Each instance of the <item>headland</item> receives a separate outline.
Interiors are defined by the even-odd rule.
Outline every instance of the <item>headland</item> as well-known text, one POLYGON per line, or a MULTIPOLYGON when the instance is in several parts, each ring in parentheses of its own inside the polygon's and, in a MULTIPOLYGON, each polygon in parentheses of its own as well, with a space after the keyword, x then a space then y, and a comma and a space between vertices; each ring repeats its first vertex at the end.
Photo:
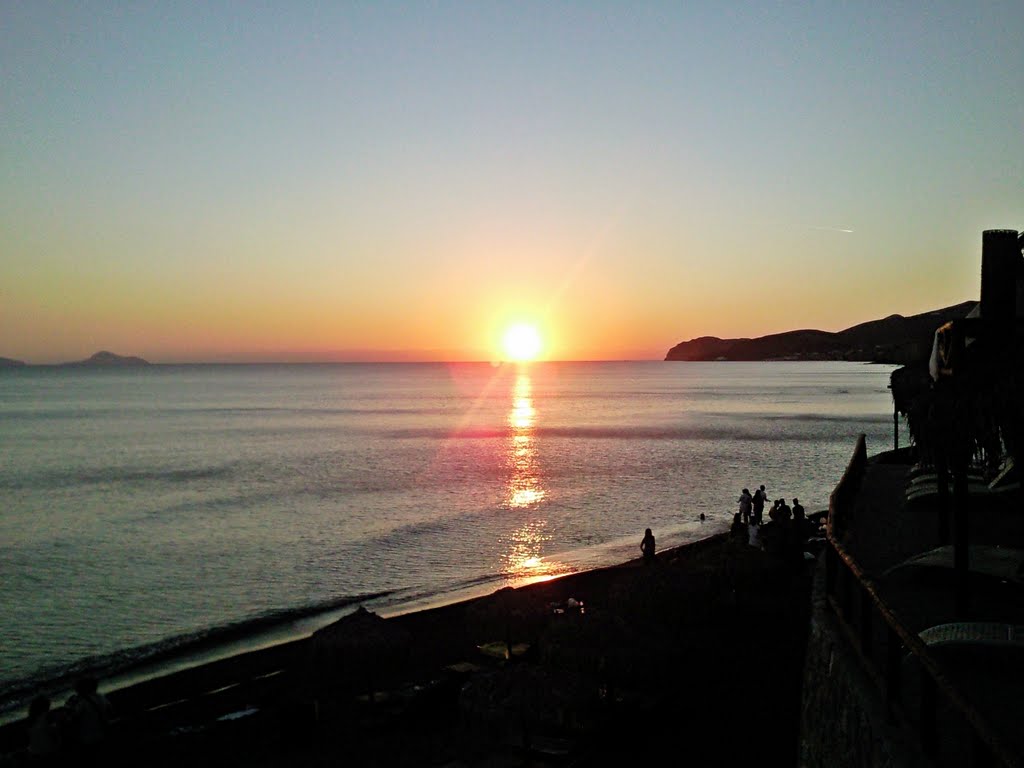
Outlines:
POLYGON ((907 317, 896 314, 882 319, 859 324, 838 332, 815 330, 796 330, 754 338, 723 339, 715 337, 702 337, 679 343, 670 349, 665 357, 666 361, 712 361, 827 360, 905 364, 926 358, 930 350, 931 336, 936 328, 951 320, 966 316, 978 302, 970 301, 956 305, 907 317))

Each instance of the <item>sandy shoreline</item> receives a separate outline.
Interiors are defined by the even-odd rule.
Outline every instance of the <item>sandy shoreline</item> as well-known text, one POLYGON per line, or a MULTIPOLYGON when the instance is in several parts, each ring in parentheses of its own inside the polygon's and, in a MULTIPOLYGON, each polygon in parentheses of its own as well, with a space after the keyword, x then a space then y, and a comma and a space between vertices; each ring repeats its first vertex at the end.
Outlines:
MULTIPOLYGON (((13 690, 9 701, 0 706, 0 729, 24 718, 28 702, 35 694, 44 693, 58 703, 66 700, 71 693, 73 681, 86 672, 98 677, 102 691, 109 693, 228 659, 309 638, 314 632, 352 612, 362 605, 384 617, 394 617, 414 612, 442 607, 487 596, 504 586, 519 588, 550 578, 563 578, 619 565, 622 561, 607 565, 600 565, 551 577, 517 578, 496 574, 471 585, 459 587, 443 592, 420 595, 389 591, 343 599, 333 608, 314 607, 302 612, 287 610, 280 613, 296 615, 288 618, 267 617, 211 630, 206 637, 175 644, 134 661, 86 663, 69 668, 79 670, 62 673, 13 690)), ((703 539, 681 543, 669 548, 667 552, 700 543, 703 539)), ((622 553, 625 548, 621 545, 604 545, 609 552, 622 553)))
MULTIPOLYGON (((170 648, 108 673, 101 668, 87 667, 100 678, 102 692, 115 695, 125 689, 250 654, 268 651, 274 648, 309 639, 314 632, 353 612, 361 605, 387 618, 443 608, 487 597, 503 587, 496 586, 504 577, 496 576, 476 584, 441 593, 395 597, 395 593, 385 592, 351 598, 332 609, 311 611, 295 618, 279 620, 271 618, 257 622, 255 627, 228 627, 207 637, 170 648)), ((41 690, 57 702, 62 702, 72 693, 73 673, 44 682, 41 690)), ((548 577, 522 578, 505 584, 518 589, 543 581, 575 577, 591 572, 622 566, 623 562, 548 577)), ((27 689, 21 701, 0 711, 0 728, 23 719, 29 698, 40 689, 27 689)), ((687 542, 665 550, 665 554, 703 543, 703 539, 695 542, 687 542)))
MULTIPOLYGON (((382 717, 380 705, 353 717, 352 709, 359 701, 352 670, 379 669, 367 683, 371 689, 398 691, 408 685, 443 696, 435 711, 447 716, 427 728, 421 717, 403 725, 430 742, 419 746, 442 760, 457 754, 465 740, 459 713, 473 702, 474 686, 484 689, 501 675, 531 673, 545 680, 543 697, 564 697, 560 711, 574 711, 578 723, 538 721, 539 730, 566 732, 566 741, 578 749, 604 731, 593 724, 606 716, 609 704, 593 697, 616 676, 615 688, 637 687, 632 668, 649 660, 663 668, 666 681, 688 676, 668 663, 682 644, 705 656, 731 655, 748 645, 733 628, 764 620, 773 626, 785 618, 785 636, 802 636, 806 623, 790 621, 803 610, 792 596, 803 588, 789 564, 782 566, 774 558, 731 542, 721 534, 660 553, 656 567, 644 567, 636 560, 420 610, 396 613, 381 623, 407 645, 394 659, 371 647, 355 649, 345 657, 363 659, 338 671, 322 660, 311 666, 312 639, 299 639, 227 657, 115 690, 109 696, 121 715, 121 742, 134 759, 168 740, 188 760, 195 750, 236 750, 238 731, 260 721, 259 734, 278 734, 245 764, 258 764, 264 754, 300 764, 338 748, 336 727, 325 728, 325 719, 360 733, 382 717), (480 645, 504 648, 503 637, 528 650, 529 660, 504 670, 506 662, 481 655, 480 645), (586 616, 567 620, 551 610, 571 598, 584 602, 586 616), (745 598, 773 579, 785 587, 751 602, 745 598), (295 728, 312 751, 296 756, 292 738, 295 728), (785 598, 779 615, 763 614, 780 596, 785 598), (591 667, 567 671, 580 658, 591 658, 591 667), (234 711, 250 715, 229 722, 216 719, 234 711), (184 727, 193 735, 190 740, 168 735, 184 727), (705 618, 694 623, 694 611, 705 618)), ((7 751, 17 743, 18 724, 4 728, 0 749, 7 751)), ((642 692, 644 701, 665 697, 663 681, 642 692)), ((401 752, 378 764, 414 762, 411 753, 401 752)), ((493 742, 485 737, 483 749, 506 748, 508 737, 493 742)), ((698 677, 708 673, 703 664, 688 673, 698 677)), ((763 640, 769 645, 778 641, 773 632, 763 640)), ((491 726, 468 727, 471 734, 491 726)), ((490 704, 471 705, 487 711, 490 704)), ((475 694, 483 702, 491 694, 475 694)))

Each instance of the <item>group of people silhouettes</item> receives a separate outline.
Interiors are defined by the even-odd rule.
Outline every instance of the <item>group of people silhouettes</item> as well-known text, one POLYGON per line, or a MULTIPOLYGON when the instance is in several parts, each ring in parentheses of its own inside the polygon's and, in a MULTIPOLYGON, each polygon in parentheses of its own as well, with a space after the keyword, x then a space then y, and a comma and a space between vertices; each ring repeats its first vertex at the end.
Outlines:
MULTIPOLYGON (((768 513, 769 519, 777 524, 773 536, 769 536, 769 548, 782 552, 798 548, 802 553, 805 536, 806 522, 805 509, 794 496, 792 508, 788 505, 785 498, 775 499, 768 513)), ((748 545, 765 550, 765 542, 761 528, 764 523, 764 511, 768 496, 763 484, 752 494, 744 487, 738 500, 739 510, 734 517, 732 531, 738 537, 746 533, 748 545)))
POLYGON ((53 710, 51 700, 45 695, 36 696, 30 704, 27 722, 29 738, 27 750, 28 765, 50 765, 62 755, 77 754, 86 763, 100 757, 114 713, 111 705, 107 698, 99 692, 96 678, 86 677, 76 682, 74 692, 63 706, 53 710))
MULTIPOLYGON (((808 527, 805 510, 795 496, 791 507, 784 498, 774 499, 768 512, 768 519, 776 524, 771 530, 761 531, 764 524, 764 512, 768 499, 766 486, 762 484, 753 494, 744 487, 738 500, 739 510, 734 516, 731 531, 735 540, 745 539, 749 545, 758 549, 773 551, 784 555, 793 554, 802 555, 807 539, 808 527)), ((655 562, 656 541, 651 529, 647 528, 640 545, 644 564, 655 562)), ((701 512, 700 521, 705 521, 705 515, 701 512)))

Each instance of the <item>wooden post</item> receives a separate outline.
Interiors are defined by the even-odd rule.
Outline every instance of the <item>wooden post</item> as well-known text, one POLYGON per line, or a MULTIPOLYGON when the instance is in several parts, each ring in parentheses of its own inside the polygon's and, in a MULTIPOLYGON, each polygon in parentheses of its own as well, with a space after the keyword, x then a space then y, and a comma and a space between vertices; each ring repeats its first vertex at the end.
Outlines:
POLYGON ((995 765, 994 757, 986 742, 978 735, 977 731, 971 729, 971 740, 970 763, 971 768, 989 768, 995 765))
POLYGON ((860 604, 859 609, 860 617, 860 634, 859 638, 862 652, 865 658, 870 662, 873 656, 873 611, 874 603, 868 590, 862 585, 860 585, 860 604))
POLYGON ((886 671, 885 675, 886 685, 886 699, 889 720, 894 720, 896 709, 901 703, 902 643, 899 636, 891 626, 887 624, 886 643, 886 671))
POLYGON ((959 409, 969 408, 972 393, 965 390, 963 366, 965 357, 965 342, 964 333, 955 331, 953 336, 955 369, 953 375, 953 411, 949 414, 952 421, 950 448, 950 466, 953 482, 953 527, 954 567, 956 583, 955 610, 959 618, 966 619, 970 613, 969 576, 969 501, 967 473, 973 447, 968 433, 970 428, 963 425, 967 417, 959 409))
POLYGON ((969 558, 969 501, 966 457, 958 457, 953 472, 954 550, 954 568, 956 580, 956 613, 959 619, 968 619, 970 612, 969 558))
POLYGON ((983 231, 981 290, 981 311, 982 321, 990 332, 1006 335, 1012 330, 1016 312, 1016 271, 1021 251, 1017 230, 987 230, 983 231))
POLYGON ((950 537, 950 510, 951 504, 950 497, 948 459, 946 454, 947 446, 937 444, 935 453, 937 489, 937 526, 938 542, 940 546, 948 545, 950 537))
POLYGON ((894 430, 893 434, 894 438, 894 451, 899 451, 899 423, 898 416, 899 418, 898 410, 894 403, 893 426, 894 430))
POLYGON ((935 680, 927 670, 922 665, 920 675, 919 724, 922 747, 926 755, 933 758, 937 753, 938 744, 937 735, 937 697, 935 680))
POLYGON ((838 562, 839 559, 838 554, 832 545, 832 541, 827 541, 825 548, 826 580, 826 594, 832 597, 836 597, 836 586, 838 562))

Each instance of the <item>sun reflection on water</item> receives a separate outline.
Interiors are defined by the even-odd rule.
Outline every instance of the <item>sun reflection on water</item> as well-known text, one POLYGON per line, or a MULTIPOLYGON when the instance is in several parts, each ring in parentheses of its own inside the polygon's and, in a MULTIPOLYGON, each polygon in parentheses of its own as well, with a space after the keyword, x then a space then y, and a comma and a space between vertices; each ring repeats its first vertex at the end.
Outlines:
MULTIPOLYGON (((535 430, 537 415, 532 396, 532 383, 528 372, 524 369, 518 373, 512 393, 512 406, 508 416, 508 424, 511 429, 508 451, 509 478, 506 489, 505 503, 508 509, 537 512, 545 498, 537 452, 535 430)), ((547 521, 545 517, 535 514, 509 535, 507 549, 502 556, 505 572, 511 581, 521 584, 549 579, 568 570, 562 563, 543 558, 543 545, 552 538, 546 531, 547 521)))
POLYGON ((528 508, 536 505, 544 499, 545 493, 541 487, 537 461, 534 431, 536 413, 532 401, 532 384, 528 373, 520 370, 515 383, 513 393, 513 405, 507 421, 513 431, 509 453, 511 471, 507 491, 507 505, 512 508, 528 508))

